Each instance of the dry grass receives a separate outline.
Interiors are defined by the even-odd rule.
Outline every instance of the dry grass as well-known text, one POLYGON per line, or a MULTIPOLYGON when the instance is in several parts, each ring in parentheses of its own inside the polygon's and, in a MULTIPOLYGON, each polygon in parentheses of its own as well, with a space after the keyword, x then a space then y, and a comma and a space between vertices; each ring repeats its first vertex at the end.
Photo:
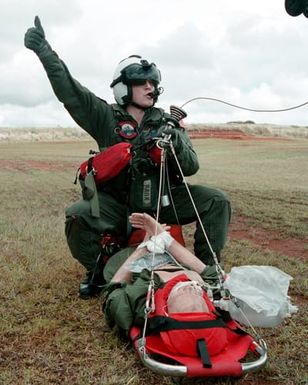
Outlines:
MULTIPOLYGON (((280 137, 303 138, 308 138, 308 126, 295 126, 264 124, 255 124, 251 121, 245 122, 220 123, 204 124, 191 124, 186 126, 187 130, 191 133, 197 132, 226 131, 230 130, 263 137, 280 137)), ((22 128, 0 127, 0 142, 14 142, 18 141, 27 142, 32 141, 36 142, 45 141, 62 141, 79 140, 84 141, 88 139, 88 134, 79 127, 62 127, 48 128, 44 127, 38 128, 22 128)))
MULTIPOLYGON (((130 346, 120 341, 117 336, 106 327, 101 312, 99 299, 83 301, 77 297, 78 282, 83 274, 83 268, 71 258, 64 239, 64 208, 79 196, 78 188, 73 184, 76 168, 87 155, 89 148, 95 148, 93 142, 77 141, 56 143, 0 143, 1 180, 0 231, 0 271, 1 275, 0 292, 1 299, 0 310, 0 383, 4 385, 39 385, 43 384, 98 385, 174 384, 173 379, 151 373, 143 367, 130 346), (39 161, 43 161, 43 167, 39 167, 39 161)), ((235 216, 244 215, 255 225, 278 231, 285 237, 296 237, 306 242, 304 238, 307 233, 307 157, 308 142, 303 140, 268 142, 208 140, 194 142, 200 157, 201 169, 198 175, 198 182, 219 186, 231 195, 235 216)), ((269 361, 265 369, 239 379, 182 380, 182 384, 253 385, 307 385, 307 265, 305 261, 261 249, 247 241, 229 240, 225 252, 227 271, 231 266, 251 263, 275 265, 294 277, 290 292, 301 311, 276 329, 260 329, 269 346, 269 361)), ((191 239, 192 226, 184 228, 186 239, 191 239)))

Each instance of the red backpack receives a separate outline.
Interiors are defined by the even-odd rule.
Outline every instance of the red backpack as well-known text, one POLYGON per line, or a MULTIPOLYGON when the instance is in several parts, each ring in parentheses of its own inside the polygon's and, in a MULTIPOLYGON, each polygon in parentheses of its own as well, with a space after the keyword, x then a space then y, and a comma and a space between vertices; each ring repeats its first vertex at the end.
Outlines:
POLYGON ((94 179, 97 186, 99 186, 116 176, 120 173, 120 171, 126 167, 132 158, 131 148, 132 144, 125 142, 121 142, 110 147, 98 153, 91 157, 80 165, 80 175, 81 179, 85 179, 86 175, 93 171, 94 179))

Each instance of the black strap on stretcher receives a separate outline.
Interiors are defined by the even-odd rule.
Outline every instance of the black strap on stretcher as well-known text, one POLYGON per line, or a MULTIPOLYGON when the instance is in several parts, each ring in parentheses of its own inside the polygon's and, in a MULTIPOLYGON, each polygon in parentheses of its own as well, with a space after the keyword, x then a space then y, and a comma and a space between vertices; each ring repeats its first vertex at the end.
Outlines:
MULTIPOLYGON (((244 335, 249 333, 240 328, 233 329, 229 327, 227 323, 220 317, 218 317, 214 320, 188 321, 179 321, 170 317, 160 316, 155 316, 148 319, 148 322, 146 330, 146 335, 154 334, 158 334, 159 332, 172 330, 195 329, 220 328, 226 328, 233 332, 237 334, 244 335)), ((197 339, 197 352, 202 362, 203 368, 211 368, 212 365, 207 345, 205 338, 197 339)))
POLYGON ((179 321, 170 317, 160 316, 154 316, 156 317, 149 318, 146 331, 146 335, 159 333, 159 332, 172 330, 195 329, 216 328, 218 327, 227 328, 228 326, 222 318, 218 318, 214 320, 192 321, 179 321))
POLYGON ((198 339, 197 342, 197 350, 199 357, 200 357, 204 368, 210 368, 212 367, 212 363, 211 362, 210 357, 207 346, 206 340, 204 338, 202 339, 198 339))

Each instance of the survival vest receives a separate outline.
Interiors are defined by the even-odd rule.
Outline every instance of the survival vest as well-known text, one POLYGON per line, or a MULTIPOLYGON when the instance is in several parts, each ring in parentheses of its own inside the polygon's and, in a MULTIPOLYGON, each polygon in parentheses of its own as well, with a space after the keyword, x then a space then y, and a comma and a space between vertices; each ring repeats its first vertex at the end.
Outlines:
POLYGON ((181 274, 167 282, 163 288, 156 289, 155 298, 155 312, 149 315, 148 323, 146 335, 158 334, 168 350, 174 354, 189 356, 200 356, 205 367, 211 367, 211 362, 210 357, 219 353, 227 346, 227 325, 217 314, 214 306, 203 289, 203 297, 209 309, 209 312, 173 313, 166 315, 167 310, 167 299, 173 287, 179 282, 189 281, 189 279, 185 274, 181 274))

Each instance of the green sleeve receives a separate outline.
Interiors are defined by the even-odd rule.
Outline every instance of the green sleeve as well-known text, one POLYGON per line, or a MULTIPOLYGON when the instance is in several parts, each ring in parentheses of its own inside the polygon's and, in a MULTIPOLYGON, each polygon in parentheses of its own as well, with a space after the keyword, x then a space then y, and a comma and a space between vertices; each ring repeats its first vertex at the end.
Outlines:
POLYGON ((178 160, 182 169, 184 175, 186 176, 190 176, 196 173, 199 169, 199 164, 197 155, 193 148, 192 144, 186 130, 182 129, 179 129, 179 134, 181 138, 182 144, 182 149, 177 155, 178 160))
POLYGON ((111 327, 116 326, 127 335, 128 335, 130 328, 136 323, 143 323, 146 294, 148 287, 148 283, 145 283, 143 280, 137 279, 137 282, 132 285, 128 285, 122 284, 122 287, 115 288, 107 297, 104 303, 103 308, 104 313, 107 324, 111 327))
MULTIPOLYGON (((120 330, 124 331, 127 336, 132 325, 143 325, 144 321, 146 296, 148 290, 151 273, 145 269, 140 273, 135 273, 133 276, 133 282, 130 284, 115 282, 111 282, 104 290, 103 295, 106 299, 103 305, 103 310, 107 324, 111 327, 117 325, 120 330)), ((161 283, 159 277, 155 274, 154 279, 155 283, 155 287, 159 287, 161 283)))
POLYGON ((109 122, 108 120, 113 116, 112 107, 103 100, 99 98, 76 80, 72 77, 67 67, 54 51, 50 50, 44 55, 39 57, 43 65, 55 94, 59 101, 63 103, 65 107, 76 123, 86 131, 98 142, 101 147, 106 146, 110 143, 102 143, 102 132, 100 132, 100 128, 108 126, 109 122))
POLYGON ((114 290, 110 293, 104 305, 104 313, 107 324, 112 328, 115 324, 128 335, 129 330, 133 323, 134 317, 133 311, 130 304, 129 298, 127 295, 125 288, 121 287, 114 290))

